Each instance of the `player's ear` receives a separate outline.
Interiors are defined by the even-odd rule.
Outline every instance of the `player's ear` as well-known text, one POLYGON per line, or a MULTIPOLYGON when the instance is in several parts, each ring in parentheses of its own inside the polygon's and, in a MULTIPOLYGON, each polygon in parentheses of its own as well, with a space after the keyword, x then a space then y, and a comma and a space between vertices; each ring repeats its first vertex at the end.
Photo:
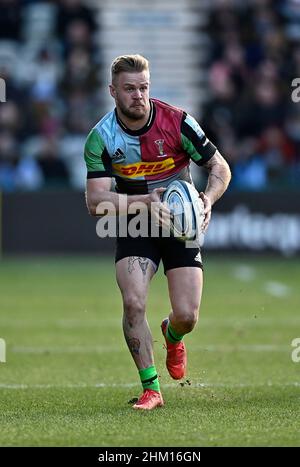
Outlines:
POLYGON ((115 88, 112 84, 110 85, 109 86, 110 95, 114 98, 116 97, 116 90, 115 88))

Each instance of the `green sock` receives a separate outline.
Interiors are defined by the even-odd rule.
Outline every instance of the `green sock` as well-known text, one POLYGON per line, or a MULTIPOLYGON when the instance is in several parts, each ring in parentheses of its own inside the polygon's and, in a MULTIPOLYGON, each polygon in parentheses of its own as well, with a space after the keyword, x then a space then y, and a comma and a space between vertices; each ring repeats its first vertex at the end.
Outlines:
POLYGON ((155 366, 150 366, 150 367, 142 369, 139 370, 139 373, 142 385, 144 389, 151 389, 158 392, 160 391, 160 387, 157 372, 155 366))
POLYGON ((176 332, 172 327, 169 321, 166 334, 167 340, 171 343, 176 343, 180 342, 183 339, 184 335, 181 335, 176 332))

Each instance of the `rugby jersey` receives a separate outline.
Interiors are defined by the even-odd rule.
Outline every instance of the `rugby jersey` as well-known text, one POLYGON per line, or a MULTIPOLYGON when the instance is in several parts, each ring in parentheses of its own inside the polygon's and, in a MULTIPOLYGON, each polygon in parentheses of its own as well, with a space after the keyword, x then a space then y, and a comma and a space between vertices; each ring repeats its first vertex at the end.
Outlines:
POLYGON ((90 132, 86 141, 84 153, 87 169, 87 178, 114 177, 116 181, 116 191, 129 194, 145 194, 160 186, 168 186, 173 180, 180 179, 192 182, 189 166, 192 159, 199 167, 207 162, 215 153, 216 148, 206 137, 202 129, 193 117, 182 110, 159 100, 150 98, 150 114, 147 122, 144 127, 138 130, 131 130, 124 126, 118 117, 116 109, 103 117, 90 132))

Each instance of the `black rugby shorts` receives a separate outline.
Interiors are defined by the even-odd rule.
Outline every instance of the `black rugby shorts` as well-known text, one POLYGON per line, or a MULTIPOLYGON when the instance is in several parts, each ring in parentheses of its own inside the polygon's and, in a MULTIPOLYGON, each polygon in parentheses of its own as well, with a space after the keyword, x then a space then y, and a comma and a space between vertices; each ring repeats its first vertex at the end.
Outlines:
POLYGON ((173 237, 160 237, 156 238, 146 237, 141 237, 133 238, 129 236, 127 237, 117 237, 115 262, 130 256, 138 256, 147 258, 154 262, 158 269, 159 264, 161 259, 164 267, 164 273, 171 269, 183 267, 196 267, 203 268, 200 249, 199 247, 195 248, 186 247, 186 243, 179 240, 173 237))

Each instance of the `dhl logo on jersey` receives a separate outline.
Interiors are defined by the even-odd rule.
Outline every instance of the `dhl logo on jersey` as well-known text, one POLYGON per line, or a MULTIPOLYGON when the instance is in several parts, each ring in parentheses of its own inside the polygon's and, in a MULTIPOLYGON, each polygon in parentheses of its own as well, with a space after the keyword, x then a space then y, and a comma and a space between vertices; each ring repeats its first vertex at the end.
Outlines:
POLYGON ((131 178, 140 177, 148 175, 155 175, 169 170, 175 167, 174 158, 170 157, 162 161, 156 162, 140 162, 132 164, 127 165, 113 164, 113 168, 116 175, 123 177, 131 178))

